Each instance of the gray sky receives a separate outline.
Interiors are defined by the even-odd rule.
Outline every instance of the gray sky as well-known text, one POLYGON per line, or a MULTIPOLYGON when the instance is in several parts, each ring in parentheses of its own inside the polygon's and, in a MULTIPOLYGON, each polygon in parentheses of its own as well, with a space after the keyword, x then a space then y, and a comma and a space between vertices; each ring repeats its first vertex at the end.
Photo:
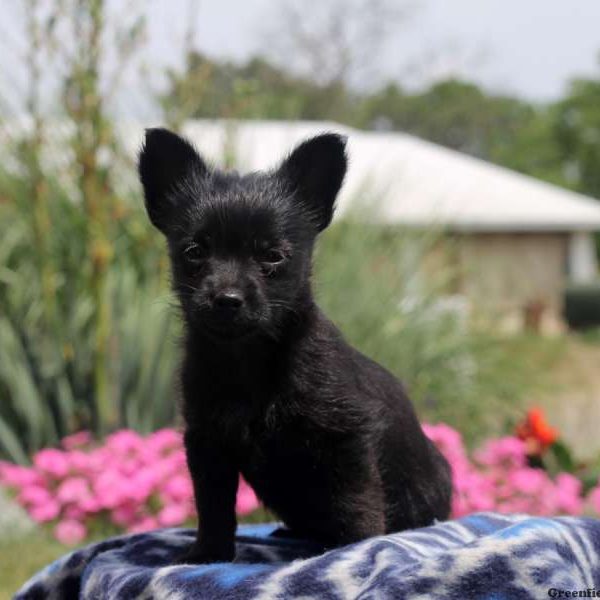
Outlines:
MULTIPOLYGON (((457 75, 480 83, 489 89, 540 101, 554 100, 563 93, 569 80, 577 76, 600 77, 600 0, 397 0, 400 4, 413 3, 408 18, 396 25, 385 48, 371 61, 381 79, 394 79, 406 86, 415 87, 449 75, 457 75)), ((138 13, 126 10, 131 3, 147 10, 149 32, 147 41, 136 61, 125 69, 119 88, 114 95, 114 109, 117 114, 147 121, 161 116, 154 96, 164 88, 164 70, 166 66, 180 66, 184 35, 187 27, 189 0, 109 0, 111 20, 119 22, 134 19, 138 13)), ((257 51, 271 56, 275 50, 264 35, 278 23, 280 0, 199 0, 195 47, 213 56, 242 59, 257 51)), ((24 91, 27 87, 26 73, 21 62, 27 47, 24 41, 21 0, 1 4, 0 22, 0 109, 7 105, 15 115, 22 111, 24 91)), ((44 71, 46 91, 56 87, 56 72, 47 67, 44 71)), ((107 47, 107 71, 115 71, 118 59, 107 47)), ((45 93, 42 98, 50 103, 58 101, 52 93, 45 93)), ((307 0, 298 0, 313 8, 317 5, 307 0)), ((51 7, 56 0, 46 0, 51 7)))
MULTIPOLYGON (((597 59, 600 52, 600 0, 413 0, 414 8, 411 16, 392 37, 387 51, 378 57, 383 74, 410 83, 418 83, 451 73, 458 73, 482 83, 493 90, 502 90, 538 100, 554 99, 562 93, 568 80, 573 76, 600 74, 597 59), (407 64, 416 67, 407 73, 407 64)), ((274 18, 278 0, 201 0, 198 22, 197 47, 211 54, 241 58, 266 45, 260 35, 274 18)), ((151 5, 151 53, 159 60, 175 61, 185 19, 186 0, 154 0, 151 5)))

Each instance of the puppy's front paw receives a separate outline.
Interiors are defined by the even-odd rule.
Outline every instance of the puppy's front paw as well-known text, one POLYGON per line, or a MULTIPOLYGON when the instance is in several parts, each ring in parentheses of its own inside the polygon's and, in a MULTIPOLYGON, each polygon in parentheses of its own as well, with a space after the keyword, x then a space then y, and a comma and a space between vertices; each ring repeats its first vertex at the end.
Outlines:
POLYGON ((176 558, 175 563, 180 565, 189 564, 206 564, 220 562, 230 562, 233 560, 235 553, 234 549, 218 549, 208 550, 196 544, 194 544, 181 555, 176 558))

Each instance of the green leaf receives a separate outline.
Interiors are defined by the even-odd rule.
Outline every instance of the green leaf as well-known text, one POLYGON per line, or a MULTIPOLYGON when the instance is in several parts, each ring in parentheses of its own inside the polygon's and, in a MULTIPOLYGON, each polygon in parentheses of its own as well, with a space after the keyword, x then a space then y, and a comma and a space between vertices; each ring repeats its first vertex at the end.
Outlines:
POLYGON ((576 465, 570 450, 562 441, 556 441, 549 448, 553 455, 560 470, 565 472, 572 473, 576 472, 576 465))

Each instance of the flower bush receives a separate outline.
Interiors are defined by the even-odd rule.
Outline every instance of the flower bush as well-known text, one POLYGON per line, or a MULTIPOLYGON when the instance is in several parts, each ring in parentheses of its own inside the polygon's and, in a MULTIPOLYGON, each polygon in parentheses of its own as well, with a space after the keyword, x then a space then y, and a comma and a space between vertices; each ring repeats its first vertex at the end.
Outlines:
POLYGON ((571 473, 562 472, 553 477, 544 469, 530 466, 530 456, 527 451, 528 444, 519 438, 510 436, 489 440, 469 458, 464 448, 460 434, 444 424, 424 426, 426 433, 440 449, 450 463, 453 472, 454 492, 452 508, 453 516, 460 516, 479 511, 495 511, 503 513, 527 513, 537 515, 552 515, 557 514, 580 515, 588 505, 600 508, 600 492, 592 491, 590 504, 584 495, 582 482, 571 473))
MULTIPOLYGON (((180 525, 190 521, 194 517, 193 490, 187 470, 181 435, 173 429, 164 429, 144 437, 130 430, 123 430, 108 436, 102 445, 95 445, 87 431, 64 438, 60 449, 44 449, 35 454, 30 468, 0 461, 0 482, 16 493, 16 499, 36 522, 52 524, 55 538, 70 545, 82 541, 93 531, 101 527, 118 531, 139 532, 161 527, 180 525)), ((240 515, 250 513, 259 506, 253 490, 241 479, 235 508, 240 515)))
MULTIPOLYGON (((78 543, 100 528, 118 531, 139 532, 161 527, 177 526, 190 522, 194 516, 193 491, 186 465, 181 435, 173 429, 163 429, 145 437, 130 430, 122 430, 107 437, 102 445, 95 444, 86 431, 64 438, 59 449, 43 449, 34 455, 31 467, 0 461, 0 483, 14 492, 16 499, 36 522, 50 524, 57 539, 67 544, 78 543)), ((524 423, 518 426, 517 435, 490 440, 475 452, 468 453, 458 432, 445 424, 424 425, 425 432, 447 458, 453 471, 454 490, 452 513, 455 517, 478 511, 521 512, 538 515, 600 513, 600 487, 597 477, 593 484, 585 486, 573 473, 561 471, 552 474, 542 466, 541 455, 557 442, 557 433, 546 427, 540 414, 531 411, 524 423), (539 438, 536 445, 531 438, 539 438)), ((256 495, 244 480, 240 479, 236 509, 239 516, 250 513, 259 507, 256 495)))

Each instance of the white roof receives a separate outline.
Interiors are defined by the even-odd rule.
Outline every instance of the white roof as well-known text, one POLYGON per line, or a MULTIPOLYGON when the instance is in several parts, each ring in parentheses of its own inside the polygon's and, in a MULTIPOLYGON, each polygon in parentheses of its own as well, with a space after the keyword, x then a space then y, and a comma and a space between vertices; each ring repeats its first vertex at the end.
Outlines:
MULTIPOLYGON (((386 223, 425 226, 435 224, 456 230, 475 231, 600 231, 600 202, 590 198, 405 134, 358 131, 335 123, 321 122, 245 121, 234 123, 219 121, 190 121, 184 128, 184 132, 207 158, 221 164, 226 145, 234 149, 236 163, 242 171, 270 168, 278 164, 294 145, 306 138, 325 131, 339 132, 348 136, 349 172, 338 202, 338 216, 361 203, 368 207, 368 214, 386 223)), ((139 146, 142 133, 137 123, 135 134, 124 136, 134 152, 139 146)))

